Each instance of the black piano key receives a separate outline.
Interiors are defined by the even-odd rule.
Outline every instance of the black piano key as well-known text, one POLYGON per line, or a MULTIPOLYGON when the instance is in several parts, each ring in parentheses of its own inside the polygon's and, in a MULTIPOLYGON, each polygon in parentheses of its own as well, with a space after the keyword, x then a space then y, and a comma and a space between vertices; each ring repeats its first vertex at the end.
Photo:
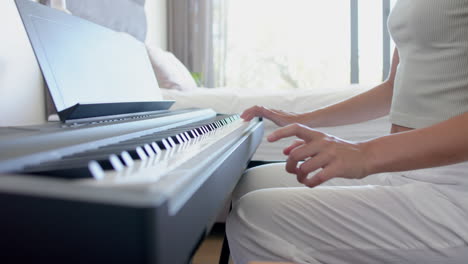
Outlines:
POLYGON ((173 135, 175 136, 171 136, 167 138, 169 139, 170 138, 175 144, 179 144, 184 143, 180 141, 177 137, 178 136, 173 135))
POLYGON ((164 143, 163 144, 163 140, 160 140, 152 142, 155 143, 159 148, 159 149, 163 150, 167 148, 166 147, 164 143))
POLYGON ((137 148, 129 150, 127 150, 128 154, 133 158, 131 159, 138 160, 144 160, 148 159, 148 157, 145 153, 145 152, 141 147, 137 147, 137 148))
POLYGON ((156 142, 153 142, 150 144, 154 151, 155 151, 156 155, 159 155, 162 151, 162 150, 156 142))
POLYGON ((181 136, 180 135, 180 134, 173 136, 175 137, 174 142, 175 140, 176 144, 181 144, 185 142, 181 136))
POLYGON ((189 138, 186 137, 185 133, 182 133, 178 135, 182 140, 184 143, 189 141, 189 138))
POLYGON ((202 128, 199 127, 195 129, 198 133, 200 135, 206 134, 205 133, 202 128))
POLYGON ((190 140, 191 137, 189 132, 184 132, 185 137, 186 135, 187 140, 190 140))
POLYGON ((191 138, 195 138, 199 136, 195 133, 195 130, 191 130, 189 134, 191 138))

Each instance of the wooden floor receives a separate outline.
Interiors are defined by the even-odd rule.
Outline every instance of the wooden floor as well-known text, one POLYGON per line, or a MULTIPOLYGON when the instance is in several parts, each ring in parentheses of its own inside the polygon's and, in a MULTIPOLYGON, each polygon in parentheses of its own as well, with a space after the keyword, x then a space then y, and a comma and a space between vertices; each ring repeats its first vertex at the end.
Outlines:
MULTIPOLYGON (((224 227, 220 225, 215 225, 215 226, 210 234, 207 238, 202 244, 196 253, 192 261, 192 264, 218 264, 224 236, 224 227)), ((233 263, 231 259, 230 264, 233 263)))

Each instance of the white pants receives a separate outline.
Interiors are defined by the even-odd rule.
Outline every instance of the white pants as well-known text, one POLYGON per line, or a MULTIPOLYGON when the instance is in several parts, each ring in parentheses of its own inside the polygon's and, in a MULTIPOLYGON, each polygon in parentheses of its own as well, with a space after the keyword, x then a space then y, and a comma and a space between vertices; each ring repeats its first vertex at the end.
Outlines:
POLYGON ((236 264, 244 264, 250 261, 287 261, 299 264, 306 263, 328 263, 332 264, 349 263, 420 263, 424 264, 455 263, 468 263, 468 187, 464 186, 433 184, 405 178, 402 173, 389 173, 370 176, 361 180, 335 179, 313 189, 302 187, 294 175, 287 174, 284 170, 284 164, 274 164, 255 168, 247 171, 235 191, 233 199, 233 209, 227 220, 226 229, 232 256, 236 264))

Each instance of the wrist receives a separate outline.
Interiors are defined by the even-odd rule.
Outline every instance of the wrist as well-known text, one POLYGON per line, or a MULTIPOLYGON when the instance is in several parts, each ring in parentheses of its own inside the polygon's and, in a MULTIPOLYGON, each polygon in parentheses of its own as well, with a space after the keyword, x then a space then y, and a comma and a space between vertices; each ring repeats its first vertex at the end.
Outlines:
POLYGON ((319 109, 314 111, 305 113, 298 115, 298 123, 300 123, 307 126, 312 128, 321 126, 319 121, 320 113, 321 109, 319 109))
POLYGON ((359 143, 363 156, 364 162, 363 168, 366 176, 382 172, 383 171, 380 171, 379 163, 379 158, 377 153, 376 148, 375 140, 368 140, 370 141, 366 141, 359 143))

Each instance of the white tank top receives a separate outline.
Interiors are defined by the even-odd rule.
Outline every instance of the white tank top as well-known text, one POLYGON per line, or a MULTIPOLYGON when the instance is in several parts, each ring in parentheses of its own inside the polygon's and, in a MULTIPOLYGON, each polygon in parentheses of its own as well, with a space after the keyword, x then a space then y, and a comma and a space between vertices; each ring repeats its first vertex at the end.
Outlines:
POLYGON ((422 128, 448 119, 468 111, 468 0, 399 0, 395 6, 389 18, 389 29, 399 51, 400 60, 395 79, 393 100, 390 115, 390 121, 395 124, 412 128, 422 128))
MULTIPOLYGON (((412 128, 419 128, 426 127, 464 113, 468 111, 468 0, 399 0, 393 10, 388 22, 390 31, 398 49, 400 57, 400 61, 395 78, 393 100, 390 115, 390 121, 394 124, 412 128)), ((463 185, 468 187, 468 161, 453 165, 407 172, 402 175, 415 180, 440 184, 463 185)))

